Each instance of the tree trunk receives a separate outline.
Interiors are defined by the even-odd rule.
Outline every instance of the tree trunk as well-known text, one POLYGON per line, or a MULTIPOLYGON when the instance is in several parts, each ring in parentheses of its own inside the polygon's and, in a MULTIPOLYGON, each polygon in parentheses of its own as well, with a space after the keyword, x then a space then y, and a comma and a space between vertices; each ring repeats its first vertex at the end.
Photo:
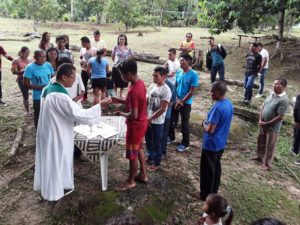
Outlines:
POLYGON ((37 32, 38 26, 38 20, 35 16, 34 21, 34 31, 37 32))
POLYGON ((284 30, 284 25, 285 13, 286 7, 285 9, 286 0, 281 0, 280 3, 280 9, 278 15, 278 39, 276 45, 276 49, 275 53, 270 57, 273 58, 276 56, 280 56, 280 60, 283 60, 283 55, 281 51, 281 46, 283 38, 284 30))
POLYGON ((101 16, 102 14, 101 13, 98 13, 96 14, 97 18, 97 23, 98 25, 101 24, 101 16))

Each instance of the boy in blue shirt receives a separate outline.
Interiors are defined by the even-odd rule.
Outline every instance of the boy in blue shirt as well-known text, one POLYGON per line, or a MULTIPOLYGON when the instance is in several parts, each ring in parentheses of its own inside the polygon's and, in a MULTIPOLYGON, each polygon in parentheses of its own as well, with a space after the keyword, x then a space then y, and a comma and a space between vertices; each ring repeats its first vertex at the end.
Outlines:
MULTIPOLYGON (((195 90, 198 86, 198 75, 190 66, 192 59, 190 55, 185 53, 181 55, 180 62, 181 69, 176 72, 176 93, 177 97, 175 105, 175 109, 180 113, 181 119, 181 132, 183 137, 180 145, 178 145, 176 149, 181 152, 186 150, 189 148, 190 140, 189 121, 191 109, 191 105, 193 101, 193 97, 195 90)), ((175 133, 172 130, 171 133, 175 133)), ((170 128, 173 129, 172 125, 170 128)))
POLYGON ((34 57, 35 61, 27 66, 24 73, 24 85, 29 89, 33 89, 32 97, 33 99, 34 120, 34 124, 37 129, 40 107, 40 98, 41 100, 42 89, 50 83, 51 78, 54 73, 54 71, 50 63, 46 62, 46 55, 44 51, 40 50, 36 50, 34 53, 34 57))
POLYGON ((208 195, 212 193, 217 193, 219 188, 221 175, 221 159, 227 140, 230 128, 234 110, 231 101, 226 98, 225 96, 227 89, 226 83, 219 81, 212 83, 210 92, 212 100, 216 102, 212 107, 208 113, 207 119, 203 121, 202 126, 204 130, 202 152, 201 156, 200 169, 200 199, 205 201, 208 195))

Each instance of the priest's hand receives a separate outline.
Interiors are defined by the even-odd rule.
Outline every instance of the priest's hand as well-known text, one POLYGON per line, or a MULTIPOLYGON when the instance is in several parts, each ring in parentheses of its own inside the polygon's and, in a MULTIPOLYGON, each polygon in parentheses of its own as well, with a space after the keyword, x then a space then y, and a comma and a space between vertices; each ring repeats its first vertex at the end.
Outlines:
POLYGON ((101 107, 105 106, 104 107, 110 105, 111 103, 112 105, 112 100, 108 98, 106 98, 102 100, 101 99, 100 106, 103 106, 101 107))

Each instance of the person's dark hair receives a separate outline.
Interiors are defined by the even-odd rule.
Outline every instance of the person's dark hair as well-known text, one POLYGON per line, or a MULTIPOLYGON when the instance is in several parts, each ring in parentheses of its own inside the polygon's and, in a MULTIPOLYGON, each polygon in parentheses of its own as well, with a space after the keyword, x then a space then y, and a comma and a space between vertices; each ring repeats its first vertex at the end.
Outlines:
POLYGON ((176 54, 176 49, 175 48, 171 48, 167 51, 173 54, 176 54))
POLYGON ((42 54, 43 53, 45 53, 45 51, 38 49, 39 50, 35 50, 34 53, 34 57, 36 57, 42 54))
POLYGON ((64 34, 65 35, 61 35, 64 37, 65 41, 65 48, 68 49, 69 49, 69 36, 64 34))
POLYGON ((225 225, 230 225, 232 222, 234 214, 232 209, 228 206, 227 200, 223 197, 217 194, 211 194, 207 196, 206 203, 208 208, 206 213, 209 215, 212 215, 216 217, 224 217, 230 210, 228 218, 225 221, 225 225))
POLYGON ((21 53, 23 53, 30 50, 29 49, 27 46, 23 46, 23 48, 22 46, 18 54, 20 57, 21 53))
POLYGON ((191 56, 191 55, 188 54, 188 53, 184 53, 179 56, 190 63, 188 64, 191 64, 192 60, 193 60, 191 56))
POLYGON ((154 72, 157 73, 158 73, 162 76, 166 76, 168 73, 168 71, 166 67, 161 66, 157 66, 154 68, 154 72))
POLYGON ((107 74, 107 78, 113 77, 112 76, 112 71, 108 71, 107 74))
POLYGON ((90 43, 90 39, 86 36, 83 36, 80 40, 84 43, 90 43))
POLYGON ((96 30, 92 33, 95 35, 100 35, 100 31, 98 30, 96 30))
POLYGON ((56 48, 53 47, 49 48, 46 52, 46 61, 50 62, 49 61, 49 57, 48 54, 52 51, 56 51, 57 54, 56 63, 58 62, 58 50, 56 48))
POLYGON ((187 32, 189 33, 186 33, 186 36, 190 35, 192 39, 193 36, 191 32, 187 32))
POLYGON ((284 87, 288 86, 287 85, 287 79, 281 78, 277 78, 279 79, 275 79, 281 82, 279 83, 284 87))
POLYGON ((124 34, 120 34, 118 37, 117 41, 117 45, 121 44, 119 43, 119 39, 120 37, 124 37, 125 39, 125 43, 124 43, 126 47, 128 45, 127 38, 128 37, 124 34))
POLYGON ((63 75, 68 76, 68 77, 72 75, 74 70, 76 70, 76 69, 72 64, 68 63, 64 63, 62 64, 61 64, 58 68, 56 76, 56 81, 61 80, 63 75))
POLYGON ((263 218, 252 222, 251 223, 250 225, 284 225, 286 224, 276 219, 268 218, 263 218))
POLYGON ((99 49, 98 51, 97 49, 96 56, 97 54, 96 59, 99 64, 101 64, 101 59, 104 53, 105 52, 101 49, 99 49))
POLYGON ((214 37, 213 38, 212 36, 207 39, 212 40, 214 41, 215 40, 214 37))
POLYGON ((64 42, 66 42, 65 37, 62 35, 60 35, 56 37, 56 43, 60 40, 64 40, 64 42))
POLYGON ((226 94, 227 90, 227 84, 226 86, 225 82, 221 81, 215 81, 215 82, 211 84, 211 90, 219 92, 222 96, 226 94))
POLYGON ((260 42, 257 43, 258 47, 263 47, 263 44, 260 42))
POLYGON ((45 46, 47 43, 47 36, 51 34, 48 32, 44 32, 42 35, 42 37, 39 44, 39 48, 45 50, 46 50, 45 47, 45 46))
POLYGON ((60 59, 57 63, 57 67, 58 67, 63 64, 65 63, 72 64, 73 64, 73 62, 70 58, 66 57, 64 57, 60 59))
POLYGON ((256 48, 258 47, 258 43, 254 42, 251 44, 251 45, 256 48))
POLYGON ((121 61, 118 67, 118 68, 120 72, 120 73, 124 75, 129 73, 136 74, 137 74, 137 65, 136 61, 130 58, 129 59, 125 59, 121 61))

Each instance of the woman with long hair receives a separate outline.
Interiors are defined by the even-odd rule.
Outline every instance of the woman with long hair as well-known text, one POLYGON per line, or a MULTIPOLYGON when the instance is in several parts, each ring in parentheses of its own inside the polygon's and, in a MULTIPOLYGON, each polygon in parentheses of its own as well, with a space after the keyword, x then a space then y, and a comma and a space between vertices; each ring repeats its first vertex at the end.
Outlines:
POLYGON ((17 75, 17 79, 16 80, 21 91, 23 98, 23 102, 27 115, 29 114, 29 103, 28 98, 29 100, 29 94, 28 89, 23 83, 23 76, 26 66, 32 62, 33 61, 28 58, 30 52, 29 48, 25 46, 23 46, 20 50, 17 58, 13 60, 11 70, 13 74, 17 75))
POLYGON ((40 49, 46 51, 50 48, 53 47, 53 44, 50 42, 51 36, 49 32, 44 32, 42 35, 41 42, 40 40, 39 47, 40 49))
POLYGON ((56 71, 58 67, 58 50, 55 48, 52 47, 48 49, 46 53, 46 61, 50 63, 52 66, 54 71, 56 71))
POLYGON ((87 67, 87 73, 90 74, 94 97, 94 104, 98 104, 100 101, 100 89, 101 91, 101 100, 103 100, 106 96, 107 75, 109 71, 109 64, 107 59, 102 57, 104 53, 103 49, 99 49, 96 54, 98 55, 89 59, 87 67))
POLYGON ((112 78, 115 84, 115 93, 117 96, 117 89, 120 88, 120 97, 122 97, 123 91, 128 85, 128 83, 124 82, 122 79, 120 74, 118 70, 118 66, 122 60, 129 58, 132 54, 131 50, 127 47, 128 45, 127 38, 125 34, 120 34, 118 37, 117 46, 115 46, 112 52, 112 60, 114 61, 114 65, 112 71, 112 78))

